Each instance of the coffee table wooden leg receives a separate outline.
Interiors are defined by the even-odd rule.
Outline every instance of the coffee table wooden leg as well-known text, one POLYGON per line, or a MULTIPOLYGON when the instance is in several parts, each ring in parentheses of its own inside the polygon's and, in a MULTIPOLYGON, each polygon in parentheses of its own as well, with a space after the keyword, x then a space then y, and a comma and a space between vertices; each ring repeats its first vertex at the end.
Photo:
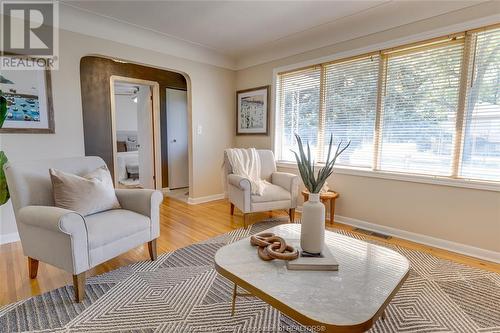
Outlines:
POLYGON ((235 306, 237 294, 237 285, 238 284, 234 283, 233 293, 232 297, 232 301, 231 316, 234 316, 235 310, 235 306))
POLYGON ((386 317, 386 313, 385 309, 382 313, 381 317, 383 321, 384 320, 385 322, 386 317))

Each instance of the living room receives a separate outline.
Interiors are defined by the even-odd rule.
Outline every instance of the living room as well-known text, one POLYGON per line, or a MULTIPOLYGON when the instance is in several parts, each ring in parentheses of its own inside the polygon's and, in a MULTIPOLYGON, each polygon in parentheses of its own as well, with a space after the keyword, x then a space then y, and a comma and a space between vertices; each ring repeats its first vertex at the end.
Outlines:
POLYGON ((2 30, 12 32, 2 43, 1 91, 7 105, 0 141, 6 180, 1 176, 0 241, 0 331, 72 330, 89 331, 155 330, 169 332, 211 331, 288 331, 459 332, 500 331, 500 84, 500 1, 227 1, 81 1, 43 2, 53 7, 22 7, 15 1, 2 3, 2 30), (13 30, 26 26, 19 11, 44 15, 43 31, 28 23, 33 35, 46 43, 44 32, 50 31, 52 44, 49 57, 25 43, 12 47, 19 35, 13 30), (293 263, 328 249, 339 264, 330 271, 292 269, 293 263), (135 134, 120 126, 120 97, 134 108, 135 134), (106 200, 89 194, 96 171, 106 182, 106 200), (14 68, 16 59, 52 59, 39 69, 14 68), (144 230, 133 223, 140 220, 151 226, 144 230), (278 240, 261 235, 270 228, 278 240), (179 110, 177 119, 166 117, 179 110), (314 246, 307 252, 307 239, 314 246))

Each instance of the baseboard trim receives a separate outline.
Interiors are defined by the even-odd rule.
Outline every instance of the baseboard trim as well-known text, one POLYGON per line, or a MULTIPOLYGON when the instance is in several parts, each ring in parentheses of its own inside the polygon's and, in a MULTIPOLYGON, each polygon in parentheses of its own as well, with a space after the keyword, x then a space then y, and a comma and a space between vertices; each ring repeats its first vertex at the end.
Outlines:
POLYGON ((455 242, 403 230, 376 224, 352 218, 336 215, 335 216, 335 221, 353 226, 362 228, 400 238, 422 244, 454 252, 473 257, 497 263, 500 263, 500 253, 493 251, 455 242))
POLYGON ((20 240, 19 234, 16 232, 7 234, 4 235, 0 234, 0 244, 6 244, 16 242, 20 240))
MULTIPOLYGON (((357 227, 403 239, 417 243, 449 251, 484 260, 490 261, 496 263, 500 263, 500 252, 483 249, 469 245, 459 243, 438 238, 421 234, 381 225, 353 218, 342 216, 335 214, 335 221, 355 227, 357 227)), ((297 211, 301 211, 302 207, 298 207, 297 211)))
POLYGON ((189 197, 188 200, 188 204, 194 205, 208 202, 213 201, 220 200, 225 198, 225 193, 219 193, 221 194, 217 194, 208 196, 193 198, 189 197))

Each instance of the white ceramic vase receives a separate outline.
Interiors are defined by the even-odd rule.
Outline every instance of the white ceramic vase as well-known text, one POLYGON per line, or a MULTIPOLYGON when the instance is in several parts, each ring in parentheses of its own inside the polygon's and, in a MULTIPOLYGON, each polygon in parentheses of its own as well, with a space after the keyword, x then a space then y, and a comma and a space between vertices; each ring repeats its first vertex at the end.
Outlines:
POLYGON ((320 254, 322 251, 324 246, 325 230, 325 206, 320 202, 320 193, 310 193, 308 201, 304 203, 302 212, 301 233, 300 245, 303 251, 313 254, 320 254))

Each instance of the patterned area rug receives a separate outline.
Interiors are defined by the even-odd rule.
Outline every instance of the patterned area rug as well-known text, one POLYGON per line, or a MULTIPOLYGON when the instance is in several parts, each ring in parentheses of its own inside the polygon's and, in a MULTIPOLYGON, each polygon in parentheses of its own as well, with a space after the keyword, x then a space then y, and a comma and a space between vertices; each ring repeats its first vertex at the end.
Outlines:
MULTIPOLYGON (((283 222, 279 220, 269 220, 252 226, 247 230, 239 229, 204 242, 161 255, 156 262, 144 261, 87 279, 85 302, 78 304, 73 303, 73 287, 68 286, 0 308, 0 332, 19 332, 32 331, 55 332, 200 332, 308 332, 306 329, 257 298, 238 298, 235 317, 230 316, 232 283, 217 274, 213 266, 214 254, 220 247, 283 222)), ((387 318, 378 320, 369 332, 500 332, 500 275, 438 258, 426 253, 380 243, 395 250, 408 258, 411 263, 411 274, 386 310, 387 318)), ((340 233, 360 239, 365 237, 336 229, 340 233)))

